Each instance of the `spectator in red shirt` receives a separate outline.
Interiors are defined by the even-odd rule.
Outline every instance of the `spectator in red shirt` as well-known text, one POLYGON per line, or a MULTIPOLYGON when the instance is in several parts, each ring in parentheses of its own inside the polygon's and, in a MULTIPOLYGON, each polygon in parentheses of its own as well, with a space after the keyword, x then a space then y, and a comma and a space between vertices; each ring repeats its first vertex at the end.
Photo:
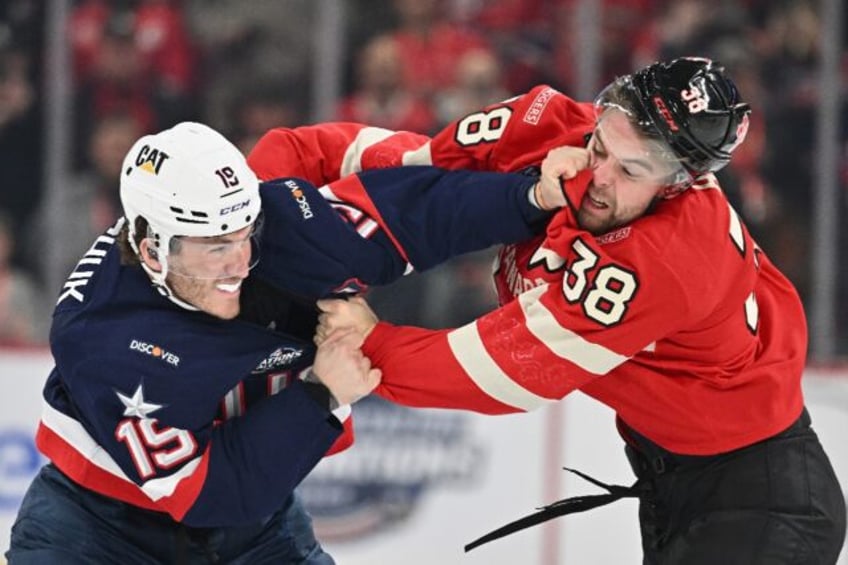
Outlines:
POLYGON ((444 13, 440 6, 440 0, 394 0, 393 4, 401 25, 392 35, 396 42, 403 73, 404 84, 418 94, 429 97, 436 91, 450 85, 455 75, 456 66, 462 55, 472 49, 487 48, 487 43, 481 35, 471 30, 444 20, 440 15, 444 13))
MULTIPOLYGON (((77 104, 76 110, 78 149, 85 146, 84 140, 90 137, 92 125, 98 118, 117 112, 129 113, 147 131, 178 121, 195 118, 193 99, 195 86, 194 53, 179 5, 169 0, 146 0, 131 9, 123 9, 101 0, 86 0, 71 13, 69 31, 74 62, 77 104)), ((77 165, 85 161, 81 151, 76 157, 77 165)))
POLYGON ((429 105, 404 85, 402 75, 405 66, 399 53, 397 41, 389 36, 380 36, 373 39, 361 52, 357 69, 357 81, 360 88, 340 104, 338 111, 338 120, 358 122, 394 130, 404 130, 422 133, 430 133, 435 127, 435 117, 429 105))

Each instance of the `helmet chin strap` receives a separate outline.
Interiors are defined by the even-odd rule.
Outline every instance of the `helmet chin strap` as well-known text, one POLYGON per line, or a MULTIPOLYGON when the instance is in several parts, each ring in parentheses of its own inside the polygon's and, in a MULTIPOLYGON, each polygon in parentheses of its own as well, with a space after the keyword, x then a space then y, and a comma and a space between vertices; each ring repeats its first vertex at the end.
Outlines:
POLYGON ((187 310, 194 311, 199 311, 198 308, 179 298, 170 287, 166 281, 167 275, 167 261, 164 257, 158 260, 162 266, 162 271, 156 271, 149 267, 146 263, 142 261, 142 266, 148 275, 157 291, 162 295, 179 306, 187 310))
MULTIPOLYGON (((177 297, 166 281, 168 269, 167 253, 159 251, 156 258, 161 266, 161 270, 157 271, 151 268, 144 260, 139 248, 136 243, 134 230, 131 227, 128 239, 131 246, 139 259, 141 266, 147 274, 156 290, 163 296, 182 308, 192 311, 199 311, 198 308, 183 300, 177 297)), ((160 238, 163 243, 163 249, 168 249, 171 237, 169 234, 168 236, 160 238)))

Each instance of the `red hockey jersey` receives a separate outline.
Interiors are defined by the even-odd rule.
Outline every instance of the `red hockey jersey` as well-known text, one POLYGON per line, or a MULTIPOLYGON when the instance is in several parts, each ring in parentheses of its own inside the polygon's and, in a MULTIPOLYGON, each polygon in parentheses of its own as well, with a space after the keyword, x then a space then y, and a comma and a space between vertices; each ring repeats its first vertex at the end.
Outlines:
MULTIPOLYGON (((598 238, 576 227, 570 207, 556 214, 542 237, 500 250, 495 277, 502 307, 459 329, 434 331, 380 323, 365 343, 364 350, 383 371, 382 396, 406 405, 468 409, 492 414, 532 410, 578 389, 613 408, 628 425, 672 452, 703 455, 723 452, 756 442, 784 429, 799 416, 803 403, 800 384, 807 344, 805 317, 796 291, 756 245, 711 174, 677 198, 661 202, 649 215, 598 238)), ((591 105, 579 103, 544 85, 527 94, 459 119, 432 139, 349 124, 335 125, 334 142, 313 168, 332 174, 400 164, 434 164, 442 167, 516 171, 540 163, 549 149, 563 145, 583 145, 595 122, 591 105)), ((578 207, 586 174, 567 185, 569 201, 578 207)))

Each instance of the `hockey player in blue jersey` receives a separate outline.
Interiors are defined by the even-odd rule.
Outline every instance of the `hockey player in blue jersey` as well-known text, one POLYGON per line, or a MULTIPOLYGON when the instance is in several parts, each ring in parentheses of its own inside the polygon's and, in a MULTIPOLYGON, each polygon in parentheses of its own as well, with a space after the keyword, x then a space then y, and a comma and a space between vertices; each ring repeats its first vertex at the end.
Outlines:
POLYGON ((50 344, 57 365, 47 379, 37 445, 50 461, 31 484, 13 528, 8 558, 10 565, 56 563, 333 563, 316 539, 293 490, 341 436, 353 403, 377 386, 380 375, 361 354, 353 335, 338 332, 317 348, 311 342, 317 316, 311 299, 388 283, 412 269, 424 269, 458 253, 527 238, 545 214, 536 206, 535 190, 560 190, 521 175, 451 172, 426 167, 361 173, 321 188, 295 178, 260 184, 237 149, 216 132, 199 124, 186 123, 137 141, 123 163, 120 194, 125 217, 95 241, 62 288, 54 313, 50 344))

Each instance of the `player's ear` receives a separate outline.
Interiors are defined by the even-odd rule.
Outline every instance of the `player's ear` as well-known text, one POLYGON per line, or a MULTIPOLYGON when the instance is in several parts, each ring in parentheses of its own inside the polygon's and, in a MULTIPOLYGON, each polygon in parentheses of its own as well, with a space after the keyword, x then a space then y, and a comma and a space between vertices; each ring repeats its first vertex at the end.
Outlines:
POLYGON ((153 244, 151 238, 143 238, 139 245, 139 251, 143 262, 150 268, 155 271, 159 272, 162 270, 162 266, 159 260, 159 252, 153 244))

